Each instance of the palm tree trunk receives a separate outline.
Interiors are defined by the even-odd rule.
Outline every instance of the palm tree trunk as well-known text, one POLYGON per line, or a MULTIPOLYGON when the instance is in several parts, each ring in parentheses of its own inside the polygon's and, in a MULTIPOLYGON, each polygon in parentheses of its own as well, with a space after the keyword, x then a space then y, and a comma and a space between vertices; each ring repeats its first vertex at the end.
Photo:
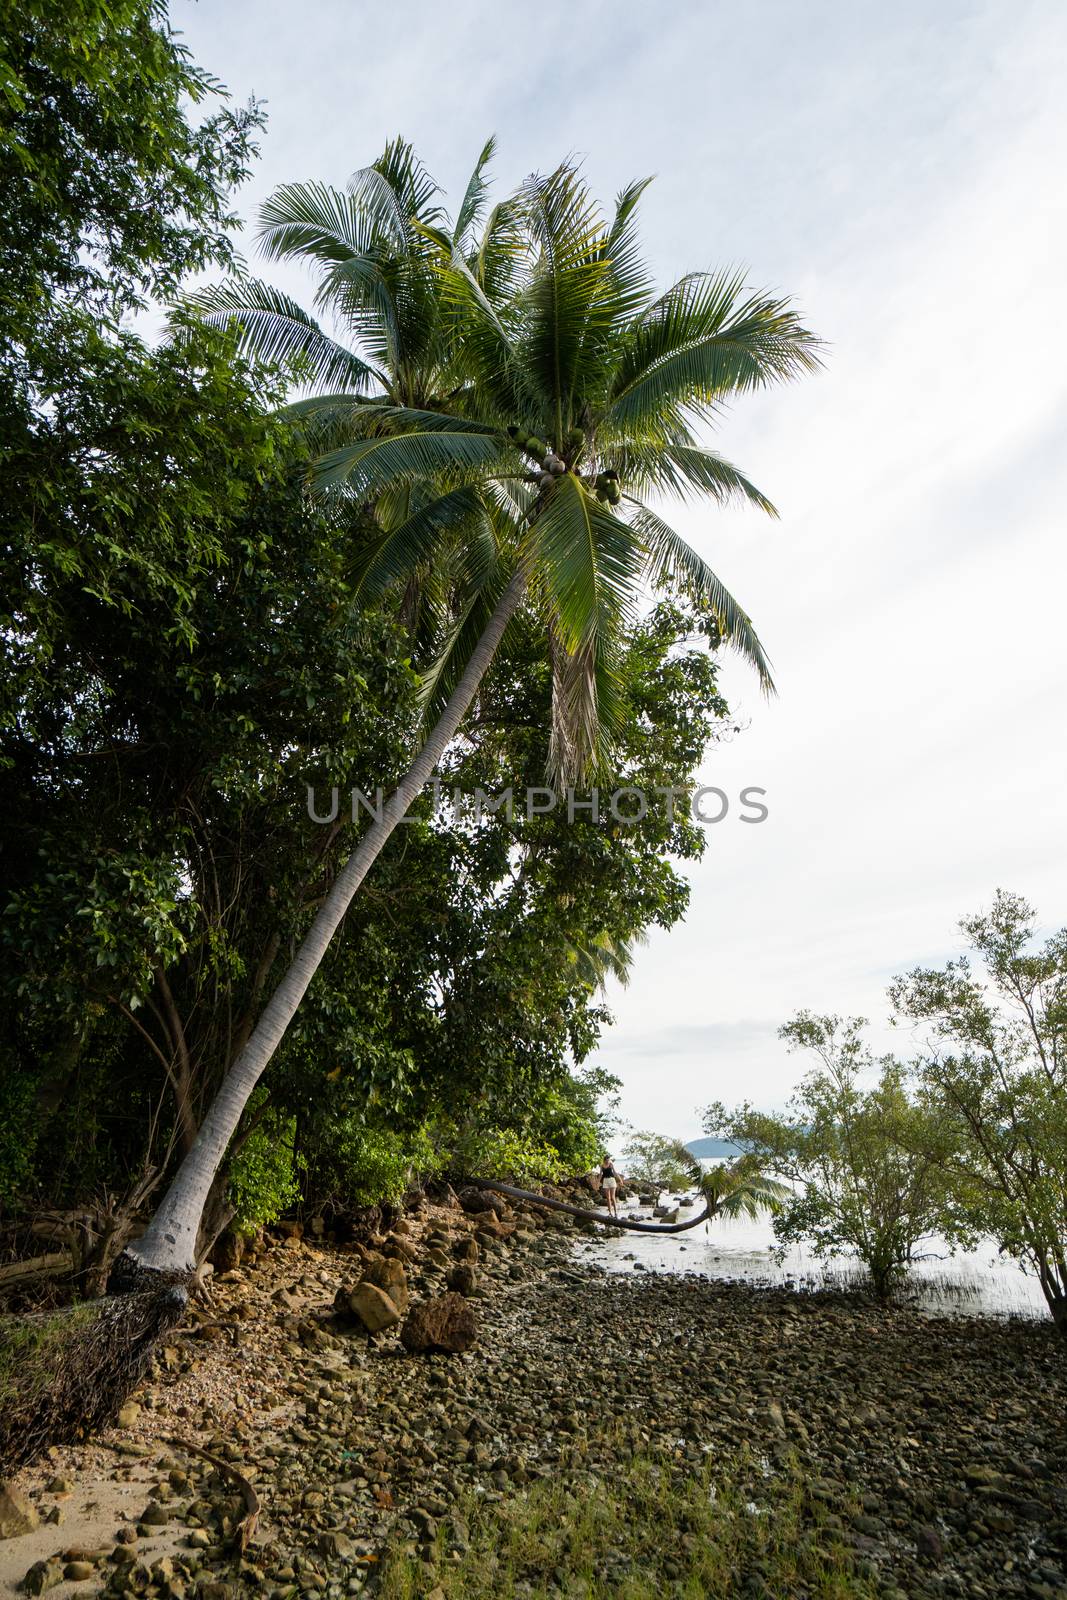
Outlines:
POLYGON ((500 1194, 572 1216, 582 1221, 595 1223, 608 1228, 617 1228, 636 1232, 660 1234, 676 1234, 690 1230, 701 1223, 715 1219, 719 1209, 712 1200, 705 1198, 705 1209, 694 1217, 683 1222, 673 1224, 640 1222, 577 1206, 497 1181, 471 1179, 470 1186, 500 1194))
POLYGON ((250 1096, 277 1049, 356 892, 394 830, 432 774, 459 727, 525 593, 526 579, 520 568, 512 577, 434 729, 400 783, 336 878, 287 971, 267 1003, 245 1045, 230 1068, 188 1152, 144 1235, 125 1250, 112 1277, 114 1289, 141 1287, 150 1276, 185 1277, 194 1271, 199 1227, 210 1189, 250 1096))

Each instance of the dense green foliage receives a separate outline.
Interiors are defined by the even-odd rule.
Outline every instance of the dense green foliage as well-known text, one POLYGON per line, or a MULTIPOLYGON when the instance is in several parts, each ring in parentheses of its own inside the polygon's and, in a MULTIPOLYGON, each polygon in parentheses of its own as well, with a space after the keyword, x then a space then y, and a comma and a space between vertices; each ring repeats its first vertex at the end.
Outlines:
POLYGON ((186 273, 231 260, 229 192, 245 175, 260 118, 255 107, 236 112, 221 102, 198 126, 190 121, 187 108, 221 98, 218 84, 192 63, 167 26, 165 8, 158 0, 71 0, 60 6, 6 2, 0 36, 0 273, 4 295, 0 338, 26 350, 64 307, 78 305, 109 321, 150 294, 168 298, 186 273))

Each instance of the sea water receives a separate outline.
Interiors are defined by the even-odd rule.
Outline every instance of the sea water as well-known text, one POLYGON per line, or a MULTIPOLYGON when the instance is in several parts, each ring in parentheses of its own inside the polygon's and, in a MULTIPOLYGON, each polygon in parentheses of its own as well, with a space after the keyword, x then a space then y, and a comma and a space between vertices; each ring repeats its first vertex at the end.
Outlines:
MULTIPOLYGON (((626 1230, 592 1235, 577 1245, 578 1259, 592 1261, 613 1272, 671 1272, 791 1288, 799 1292, 864 1285, 863 1267, 855 1257, 818 1258, 804 1245, 791 1246, 780 1261, 770 1218, 718 1219, 677 1235, 642 1234, 626 1230)), ((928 1314, 1045 1317, 1050 1315, 1036 1278, 999 1254, 994 1245, 952 1254, 946 1242, 935 1237, 922 1242, 900 1292, 903 1299, 928 1314)), ((621 1216, 652 1222, 651 1209, 631 1202, 620 1204, 621 1216)), ((701 1203, 680 1206, 679 1222, 695 1214, 701 1203)))

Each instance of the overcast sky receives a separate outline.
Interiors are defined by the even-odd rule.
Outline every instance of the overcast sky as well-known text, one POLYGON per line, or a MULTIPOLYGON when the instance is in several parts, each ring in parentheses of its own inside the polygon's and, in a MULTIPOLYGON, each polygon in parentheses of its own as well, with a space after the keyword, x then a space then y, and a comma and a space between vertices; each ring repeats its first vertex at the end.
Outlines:
POLYGON ((801 1067, 775 1039, 775 1028, 800 1006, 885 1017, 884 988, 893 973, 958 951, 957 918, 987 903, 998 884, 1028 894, 1049 925, 1067 922, 1064 837, 1067 560, 1067 372, 1065 337, 1067 11, 1060 1, 839 0, 556 4, 335 0, 176 0, 171 14, 199 60, 242 98, 264 98, 270 119, 255 177, 239 198, 247 218, 275 183, 316 178, 340 185, 398 132, 409 138, 454 197, 488 133, 498 134, 500 190, 577 152, 606 200, 634 175, 658 174, 643 204, 649 257, 664 283, 693 268, 741 264, 754 285, 788 292, 829 347, 823 375, 736 406, 714 441, 778 504, 782 520, 688 510, 675 519, 750 611, 773 658, 781 698, 764 705, 744 669, 730 665, 724 681, 748 731, 709 758, 706 780, 735 795, 747 783, 765 787, 770 816, 760 827, 725 819, 693 873, 689 920, 643 950, 599 1059, 624 1079, 623 1112, 636 1125, 692 1137, 709 1098, 782 1104, 801 1067))

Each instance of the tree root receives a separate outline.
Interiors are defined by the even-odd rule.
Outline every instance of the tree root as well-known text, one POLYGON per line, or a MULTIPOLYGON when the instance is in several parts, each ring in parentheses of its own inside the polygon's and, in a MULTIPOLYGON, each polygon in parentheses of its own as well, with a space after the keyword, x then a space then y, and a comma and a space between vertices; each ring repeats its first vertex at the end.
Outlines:
POLYGON ((37 1458, 50 1445, 77 1441, 108 1422, 144 1372, 160 1336, 182 1318, 187 1298, 184 1289, 171 1285, 148 1293, 112 1296, 55 1311, 0 1319, 0 1479, 37 1458))
POLYGON ((577 1206, 502 1183, 488 1180, 472 1179, 469 1186, 498 1193, 552 1210, 556 1210, 583 1220, 595 1222, 603 1227, 624 1229, 637 1232, 665 1235, 682 1233, 714 1218, 718 1208, 710 1201, 706 1201, 704 1210, 698 1215, 685 1221, 672 1224, 640 1222, 577 1206))
POLYGON ((236 1527, 233 1536, 234 1547, 237 1553, 243 1556, 249 1543, 254 1536, 261 1509, 261 1504, 255 1489, 249 1479, 234 1466, 190 1441, 177 1437, 171 1437, 166 1441, 171 1445, 206 1460, 219 1474, 231 1480, 237 1485, 245 1507, 245 1514, 236 1527))

